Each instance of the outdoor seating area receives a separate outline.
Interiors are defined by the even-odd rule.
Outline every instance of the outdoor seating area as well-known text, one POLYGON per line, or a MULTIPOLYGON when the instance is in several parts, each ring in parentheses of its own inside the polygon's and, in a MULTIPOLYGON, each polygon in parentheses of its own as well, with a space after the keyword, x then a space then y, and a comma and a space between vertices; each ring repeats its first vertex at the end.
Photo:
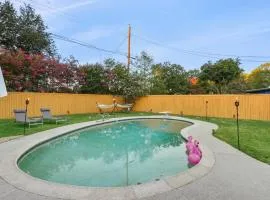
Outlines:
POLYGON ((65 116, 53 116, 51 113, 50 109, 46 108, 42 108, 40 109, 41 115, 40 117, 35 117, 29 118, 27 115, 27 111, 25 110, 14 109, 15 122, 18 123, 28 124, 28 128, 29 128, 34 125, 42 125, 47 122, 50 121, 52 121, 56 123, 57 124, 60 122, 65 122, 67 121, 67 117, 65 116))
POLYGON ((98 110, 99 108, 100 113, 109 112, 109 111, 112 112, 116 111, 123 110, 128 112, 132 110, 133 104, 120 104, 115 102, 112 104, 104 104, 96 103, 98 110))
POLYGON ((14 112, 15 118, 15 122, 17 123, 21 123, 25 124, 24 123, 28 124, 28 126, 29 128, 34 125, 43 125, 43 119, 42 117, 38 118, 29 118, 27 115, 27 114, 26 110, 21 110, 15 109, 14 112))
POLYGON ((59 122, 63 122, 67 121, 67 117, 65 116, 54 116, 51 114, 51 110, 48 108, 41 108, 40 110, 42 114, 42 117, 43 121, 46 120, 50 121, 54 121, 57 125, 59 122))

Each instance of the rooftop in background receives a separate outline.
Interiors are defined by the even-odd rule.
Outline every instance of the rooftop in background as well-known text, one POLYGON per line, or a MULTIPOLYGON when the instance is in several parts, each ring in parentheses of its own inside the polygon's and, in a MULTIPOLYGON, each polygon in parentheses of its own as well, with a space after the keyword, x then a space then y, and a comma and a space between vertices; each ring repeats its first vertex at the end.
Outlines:
POLYGON ((270 94, 270 87, 268 88, 263 88, 257 89, 247 90, 246 93, 261 94, 270 94))

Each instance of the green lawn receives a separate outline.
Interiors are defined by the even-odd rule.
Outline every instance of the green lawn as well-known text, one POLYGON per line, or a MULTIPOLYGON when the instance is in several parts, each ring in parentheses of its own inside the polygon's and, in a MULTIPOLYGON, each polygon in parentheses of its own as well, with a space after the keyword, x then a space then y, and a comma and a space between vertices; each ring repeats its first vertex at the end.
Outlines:
MULTIPOLYGON (((241 120, 240 121, 240 146, 242 151, 253 157, 266 163, 270 164, 270 121, 241 120)), ((216 137, 237 148, 237 143, 236 124, 235 120, 231 119, 210 118, 209 121, 216 124, 220 127, 215 134, 216 137)), ((58 125, 51 123, 45 123, 43 127, 39 125, 31 127, 26 129, 26 133, 27 135, 61 126, 69 124, 77 123, 92 120, 96 120, 102 117, 98 114, 82 114, 78 115, 70 115, 68 122, 62 123, 58 125)), ((14 123, 13 119, 9 120, 0 120, 0 137, 14 136, 23 134, 23 125, 14 123)), ((112 117, 138 116, 149 115, 148 113, 131 112, 133 113, 115 113, 110 116, 112 117)), ((204 120, 204 118, 200 117, 189 117, 197 119, 204 120)))
MULTIPOLYGON (((253 157, 263 162, 270 164, 270 121, 245 120, 239 120, 240 134, 240 150, 253 157)), ((237 148, 237 134, 236 123, 235 119, 210 118, 208 121, 217 124, 219 128, 214 135, 216 137, 237 148)), ((201 120, 205 120, 205 118, 199 117, 190 117, 195 118, 201 120)))
MULTIPOLYGON (((91 113, 92 114, 80 114, 72 115, 68 116, 68 121, 66 122, 61 122, 57 125, 53 122, 45 122, 43 126, 39 125, 31 126, 31 128, 26 127, 26 135, 27 135, 31 134, 50 129, 66 125, 71 124, 82 122, 86 122, 92 120, 97 120, 102 118, 103 117, 99 114, 95 114, 91 113)), ((14 136, 19 135, 23 135, 24 131, 24 126, 23 124, 19 124, 14 122, 14 119, 0 119, 0 138, 3 137, 14 136)), ((117 112, 119 113, 114 113, 110 114, 110 117, 121 117, 134 116, 138 116, 149 115, 149 113, 137 112, 125 113, 127 112, 117 112)))

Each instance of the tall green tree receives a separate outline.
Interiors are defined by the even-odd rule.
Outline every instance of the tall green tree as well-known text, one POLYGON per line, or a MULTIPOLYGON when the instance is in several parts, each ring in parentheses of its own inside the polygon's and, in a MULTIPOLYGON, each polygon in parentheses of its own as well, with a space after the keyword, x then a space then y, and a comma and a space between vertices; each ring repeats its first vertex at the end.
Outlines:
POLYGON ((162 63, 160 63, 152 66, 151 79, 151 91, 150 93, 154 95, 159 94, 168 94, 169 92, 165 81, 166 81, 164 77, 165 75, 165 70, 162 63))
POLYGON ((21 49, 29 53, 35 54, 40 53, 46 54, 51 56, 55 55, 56 51, 53 39, 51 37, 50 33, 47 32, 47 28, 45 25, 43 20, 39 14, 36 14, 34 9, 30 5, 24 4, 24 6, 20 7, 20 11, 18 15, 14 7, 9 1, 5 1, 4 3, 0 3, 0 44, 5 46, 5 48, 12 50, 21 49))
POLYGON ((252 71, 248 76, 248 82, 251 88, 256 89, 261 88, 265 88, 270 87, 270 63, 266 63, 261 65, 252 71))
POLYGON ((160 63, 152 66, 152 81, 151 94, 186 94, 188 91, 188 79, 187 74, 183 67, 180 65, 174 64, 168 63, 170 62, 166 62, 164 63, 160 63))
POLYGON ((17 13, 15 9, 12 4, 8 1, 6 1, 3 3, 0 2, 0 45, 4 45, 5 47, 9 49, 13 49, 17 47, 18 27, 18 18, 17 13))
POLYGON ((188 91, 188 79, 187 74, 183 67, 181 65, 175 64, 165 63, 167 64, 165 74, 165 82, 169 92, 169 94, 186 94, 188 91))
POLYGON ((81 89, 80 89, 82 93, 103 94, 109 93, 108 82, 105 70, 103 65, 98 63, 94 64, 87 64, 80 67, 80 71, 81 70, 84 72, 85 76, 85 81, 84 85, 82 85, 81 89))
POLYGON ((150 93, 151 83, 151 69, 154 62, 154 61, 151 55, 144 51, 142 51, 139 56, 136 56, 135 60, 132 64, 132 71, 136 73, 140 78, 139 80, 144 94, 148 94, 150 93))
POLYGON ((19 36, 18 37, 18 47, 28 52, 35 53, 47 53, 50 55, 54 55, 55 53, 55 46, 50 34, 46 31, 47 27, 45 26, 43 21, 40 15, 35 13, 34 9, 29 5, 23 5, 25 6, 20 8, 20 15, 18 21, 19 36))
POLYGON ((208 83, 212 88, 213 92, 221 94, 223 93, 227 93, 228 91, 228 84, 234 80, 239 78, 241 73, 243 70, 239 67, 240 63, 240 59, 234 59, 228 58, 230 59, 221 59, 214 63, 210 62, 209 62, 205 64, 201 67, 201 73, 199 77, 200 80, 208 83))

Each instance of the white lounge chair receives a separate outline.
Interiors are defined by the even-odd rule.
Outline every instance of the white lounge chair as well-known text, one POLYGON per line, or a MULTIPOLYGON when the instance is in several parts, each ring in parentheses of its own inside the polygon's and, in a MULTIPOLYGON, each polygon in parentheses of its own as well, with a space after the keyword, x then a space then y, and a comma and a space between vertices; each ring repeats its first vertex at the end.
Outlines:
POLYGON ((116 104, 116 108, 127 109, 127 111, 130 111, 132 109, 133 105, 134 104, 116 104))
POLYGON ((104 113, 104 111, 111 110, 112 108, 112 113, 115 109, 116 105, 114 104, 102 104, 96 103, 98 110, 99 108, 100 113, 104 113))
POLYGON ((100 104, 96 102, 96 105, 99 110, 101 116, 103 121, 105 120, 105 118, 110 116, 109 113, 109 111, 114 112, 115 108, 116 108, 116 104, 100 104))
POLYGON ((29 129, 32 125, 41 125, 39 124, 43 125, 43 119, 41 118, 28 118, 26 111, 27 110, 22 110, 16 109, 14 110, 15 118, 15 122, 20 123, 24 123, 28 124, 29 129))

